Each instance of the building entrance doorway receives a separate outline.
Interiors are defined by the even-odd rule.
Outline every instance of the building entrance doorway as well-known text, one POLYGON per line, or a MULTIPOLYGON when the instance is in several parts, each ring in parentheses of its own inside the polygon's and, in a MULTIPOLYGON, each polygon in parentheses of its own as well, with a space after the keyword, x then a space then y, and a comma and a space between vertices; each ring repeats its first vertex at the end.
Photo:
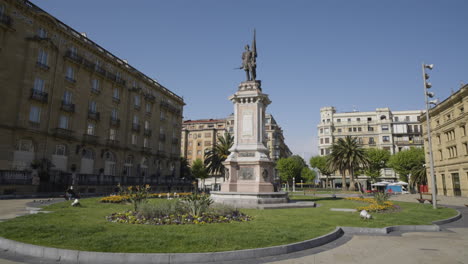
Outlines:
POLYGON ((461 196, 461 190, 459 174, 457 173, 452 173, 452 180, 453 184, 454 196, 461 196))
POLYGON ((447 196, 447 192, 446 183, 445 174, 441 174, 442 178, 442 182, 443 192, 444 196, 447 196))

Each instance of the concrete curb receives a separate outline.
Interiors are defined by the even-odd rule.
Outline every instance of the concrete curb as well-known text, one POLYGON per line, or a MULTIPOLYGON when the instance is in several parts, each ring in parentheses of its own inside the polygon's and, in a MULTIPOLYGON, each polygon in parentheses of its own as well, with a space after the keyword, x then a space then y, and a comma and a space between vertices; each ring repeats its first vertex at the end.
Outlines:
POLYGON ((459 210, 456 216, 446 219, 432 222, 435 225, 410 225, 392 226, 380 228, 338 227, 330 233, 313 239, 290 244, 263 248, 219 252, 199 253, 112 253, 83 251, 62 249, 38 246, 15 241, 0 237, 0 249, 12 252, 16 254, 42 258, 55 261, 64 261, 72 263, 89 263, 120 264, 136 262, 137 263, 175 263, 179 264, 186 263, 205 263, 248 259, 279 255, 295 252, 320 246, 331 242, 339 238, 344 234, 377 234, 384 235, 394 231, 413 232, 425 232, 429 231, 436 232, 441 230, 438 224, 444 224, 458 220, 463 216, 459 210))
POLYGON ((446 219, 442 220, 435 221, 431 222, 436 225, 440 225, 445 224, 456 221, 462 218, 462 215, 460 211, 454 208, 458 213, 456 216, 446 219))
POLYGON ((392 226, 381 228, 370 228, 348 227, 341 227, 341 228, 345 233, 350 234, 380 234, 382 235, 387 234, 391 232, 397 231, 408 232, 436 232, 440 231, 440 227, 436 225, 402 225, 400 226, 392 226))
POLYGON ((233 251, 202 253, 151 253, 114 253, 96 252, 72 250, 45 247, 23 243, 3 238, 0 237, 0 249, 12 252, 16 254, 42 258, 55 261, 65 261, 73 263, 107 263, 112 264, 137 262, 135 263, 204 263, 237 260, 247 259, 278 255, 285 254, 319 246, 326 244, 335 240, 343 235, 343 230, 337 227, 333 232, 316 238, 300 242, 284 245, 262 248, 233 251))

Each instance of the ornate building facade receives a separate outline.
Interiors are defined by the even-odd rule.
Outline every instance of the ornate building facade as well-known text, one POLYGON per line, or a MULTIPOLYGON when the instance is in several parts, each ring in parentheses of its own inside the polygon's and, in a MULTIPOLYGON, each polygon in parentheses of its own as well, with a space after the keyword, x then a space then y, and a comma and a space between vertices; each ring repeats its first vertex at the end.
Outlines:
POLYGON ((2 100, 0 107, 0 170, 28 170, 33 161, 47 159, 53 163, 52 170, 66 172, 74 170, 83 175, 100 174, 112 176, 140 176, 177 177, 179 170, 181 124, 184 102, 182 98, 94 42, 88 38, 28 1, 5 0, 0 2, 0 93, 2 100))
POLYGON ((429 186, 431 189, 430 164, 429 147, 432 147, 436 184, 437 193, 441 195, 452 196, 461 196, 468 197, 468 137, 467 133, 468 127, 468 85, 464 85, 461 89, 433 108, 429 110, 432 146, 428 144, 427 121, 425 114, 421 119, 423 130, 426 153, 426 164, 429 186))

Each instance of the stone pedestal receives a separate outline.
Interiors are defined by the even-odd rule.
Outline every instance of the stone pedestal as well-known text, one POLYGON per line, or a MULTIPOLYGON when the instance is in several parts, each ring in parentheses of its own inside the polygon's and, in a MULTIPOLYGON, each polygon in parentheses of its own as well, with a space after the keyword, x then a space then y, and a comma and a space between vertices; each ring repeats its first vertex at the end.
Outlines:
POLYGON ((262 93, 261 85, 261 81, 247 81, 241 83, 237 92, 229 98, 234 103, 234 117, 235 121, 234 134, 234 146, 230 149, 231 153, 224 163, 226 180, 221 186, 221 192, 213 192, 212 198, 215 202, 232 204, 239 207, 243 204, 247 206, 268 203, 287 202, 287 193, 274 193, 273 180, 273 172, 274 162, 270 160, 266 146, 265 123, 265 114, 266 108, 271 102, 266 94, 262 93))

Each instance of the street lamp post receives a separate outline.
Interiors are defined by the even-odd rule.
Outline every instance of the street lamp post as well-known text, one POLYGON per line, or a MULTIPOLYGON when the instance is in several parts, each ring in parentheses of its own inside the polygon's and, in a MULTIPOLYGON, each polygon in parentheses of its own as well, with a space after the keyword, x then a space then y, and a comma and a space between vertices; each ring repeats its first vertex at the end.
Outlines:
POLYGON ((436 104, 437 100, 430 101, 428 98, 434 97, 434 93, 427 90, 432 87, 431 83, 427 82, 427 79, 429 79, 429 75, 425 71, 426 68, 432 71, 434 64, 426 64, 422 63, 422 68, 424 88, 424 93, 426 110, 427 130, 429 151, 430 167, 430 173, 432 184, 431 182, 432 196, 432 200, 433 208, 435 209, 437 208, 436 191, 435 175, 434 170, 434 165, 432 148, 431 131, 430 118, 429 114, 430 104, 436 104))

